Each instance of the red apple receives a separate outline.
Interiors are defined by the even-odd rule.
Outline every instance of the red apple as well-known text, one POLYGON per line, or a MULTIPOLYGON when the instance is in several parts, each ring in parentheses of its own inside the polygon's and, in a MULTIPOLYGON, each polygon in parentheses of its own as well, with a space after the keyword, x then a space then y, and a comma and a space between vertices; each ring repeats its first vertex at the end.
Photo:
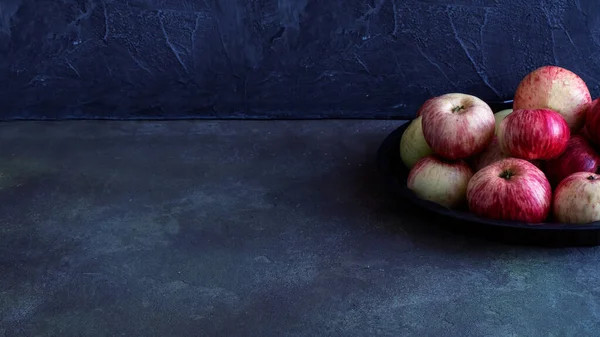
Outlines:
POLYGON ((514 110, 523 109, 538 109, 545 108, 555 110, 564 117, 572 131, 578 131, 585 123, 585 114, 588 104, 591 100, 590 92, 585 82, 576 74, 566 69, 556 66, 545 66, 537 69, 528 74, 519 84, 515 93, 513 104, 514 110))
POLYGON ((467 187, 467 198, 469 209, 473 214, 492 219, 521 221, 531 223, 539 223, 546 219, 550 211, 552 195, 551 187, 543 172, 528 161, 516 158, 507 158, 496 162, 482 169, 473 176, 467 187))
POLYGON ((600 162, 600 158, 590 144, 585 140, 583 136, 575 135, 569 140, 566 150, 557 158, 547 161, 545 165, 545 172, 547 177, 552 185, 555 186, 565 178, 573 173, 580 172, 590 172, 595 173, 598 169, 600 162))
POLYGON ((469 166, 463 160, 452 161, 446 160, 435 155, 431 155, 423 158, 416 163, 410 171, 407 180, 407 185, 419 198, 437 203, 450 209, 459 207, 465 204, 466 198, 466 187, 473 174, 469 166))
POLYGON ((495 119, 491 108, 482 100, 472 95, 457 93, 451 93, 433 98, 423 108, 421 114, 424 137, 433 151, 442 157, 452 160, 467 158, 482 151, 490 142, 495 132, 495 119))
POLYGON ((562 180, 555 190, 553 198, 553 213, 555 220, 561 223, 578 224, 583 224, 596 221, 600 221, 600 175, 594 173, 582 172, 576 172, 562 180))
POLYGON ((584 132, 587 131, 587 135, 592 144, 600 147, 600 98, 598 98, 589 104, 587 112, 586 121, 584 132))
POLYGON ((546 160, 555 158, 562 154, 566 148, 570 135, 570 131, 568 125, 562 116, 553 110, 547 109, 522 109, 515 111, 507 116, 500 124, 498 132, 498 142, 502 150, 507 156, 530 160, 539 159, 546 160))

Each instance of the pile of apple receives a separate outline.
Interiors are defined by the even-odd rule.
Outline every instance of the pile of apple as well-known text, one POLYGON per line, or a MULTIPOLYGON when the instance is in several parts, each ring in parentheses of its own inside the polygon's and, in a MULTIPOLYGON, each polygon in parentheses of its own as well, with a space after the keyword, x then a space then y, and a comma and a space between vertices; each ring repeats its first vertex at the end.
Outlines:
POLYGON ((520 221, 532 224, 547 222, 582 224, 600 220, 600 175, 596 174, 600 165, 600 106, 600 98, 593 101, 586 83, 575 73, 557 66, 544 66, 529 73, 520 83, 514 95, 513 108, 494 113, 488 104, 475 96, 459 93, 451 93, 431 98, 424 103, 404 133, 400 142, 400 155, 409 172, 407 186, 420 198, 434 202, 451 209, 467 209, 476 215, 492 219, 520 221))

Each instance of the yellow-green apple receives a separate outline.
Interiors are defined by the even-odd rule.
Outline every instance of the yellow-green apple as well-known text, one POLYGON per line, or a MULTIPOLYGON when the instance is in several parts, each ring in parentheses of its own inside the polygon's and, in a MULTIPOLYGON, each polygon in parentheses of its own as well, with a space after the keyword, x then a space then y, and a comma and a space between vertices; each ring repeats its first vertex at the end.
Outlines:
POLYGON ((594 173, 584 172, 576 172, 563 179, 556 188, 553 197, 553 213, 555 220, 561 223, 576 224, 583 224, 596 221, 600 221, 600 175, 594 173))
POLYGON ((556 186, 565 178, 573 173, 580 172, 587 172, 596 173, 599 167, 600 162, 600 158, 594 149, 582 135, 574 135, 568 142, 567 148, 559 157, 550 160, 545 163, 545 173, 552 186, 556 186))
POLYGON ((510 114, 500 123, 498 131, 498 142, 502 150, 507 156, 530 160, 540 159, 545 160, 556 158, 563 153, 567 146, 567 143, 570 137, 570 131, 567 123, 563 117, 558 113, 549 109, 523 109, 517 110, 510 114))
POLYGON ((571 71, 561 67, 555 66, 543 66, 532 71, 520 82, 515 93, 513 104, 513 110, 524 109, 538 109, 545 108, 554 110, 561 114, 565 119, 573 132, 579 131, 584 124, 586 119, 585 114, 588 104, 591 100, 590 92, 585 82, 576 74, 571 71))
POLYGON ((407 183, 407 187, 413 191, 418 198, 431 201, 451 209, 465 205, 466 199, 466 188, 469 181, 473 175, 471 168, 462 160, 453 161, 444 159, 436 155, 432 155, 423 158, 418 161, 409 172, 407 183))
POLYGON ((521 221, 531 223, 539 223, 546 219, 550 211, 552 195, 551 187, 544 173, 534 165, 526 160, 515 158, 506 158, 485 167, 474 175, 467 185, 467 198, 469 210, 476 215, 492 219, 521 221))
POLYGON ((600 146, 600 98, 597 98, 589 104, 587 112, 586 120, 586 124, 584 130, 584 136, 586 130, 591 143, 597 146, 600 146))
POLYGON ((403 162, 408 169, 412 168, 418 160, 426 156, 433 154, 433 150, 429 146, 425 140, 422 129, 422 122, 421 124, 422 117, 419 116, 410 122, 410 124, 402 135, 400 143, 400 155, 403 162))
POLYGON ((452 160, 468 158, 482 151, 490 142, 494 135, 495 125, 495 120, 493 112, 487 103, 475 96, 461 93, 450 93, 432 98, 424 106, 421 112, 422 120, 422 126, 425 139, 434 152, 442 157, 452 160))
POLYGON ((495 113, 494 115, 495 119, 495 133, 497 136, 497 133, 499 125, 504 118, 509 114, 513 112, 513 109, 506 109, 495 113))

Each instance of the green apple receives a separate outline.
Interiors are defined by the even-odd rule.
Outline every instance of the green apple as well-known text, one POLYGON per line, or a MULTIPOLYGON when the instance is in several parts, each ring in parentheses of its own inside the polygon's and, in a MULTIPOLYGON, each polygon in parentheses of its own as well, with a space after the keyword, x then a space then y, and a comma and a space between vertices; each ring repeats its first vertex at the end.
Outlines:
POLYGON ((413 120, 405 131, 400 142, 400 152, 401 158, 406 167, 410 169, 414 166, 416 162, 422 158, 430 155, 434 153, 433 151, 426 141, 422 129, 422 117, 420 116, 413 120))
POLYGON ((506 110, 502 110, 494 114, 495 120, 495 135, 497 135, 499 126, 502 121, 507 116, 514 111, 512 110, 514 109, 504 109, 506 110))

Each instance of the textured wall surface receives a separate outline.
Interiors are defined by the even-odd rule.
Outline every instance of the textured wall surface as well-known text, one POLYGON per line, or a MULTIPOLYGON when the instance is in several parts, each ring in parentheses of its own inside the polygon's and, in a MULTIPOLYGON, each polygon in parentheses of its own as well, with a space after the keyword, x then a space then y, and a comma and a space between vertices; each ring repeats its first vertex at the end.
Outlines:
POLYGON ((110 117, 180 117, 184 116, 225 117, 365 117, 412 116, 416 107, 429 96, 452 91, 468 92, 489 100, 510 99, 520 79, 528 72, 541 65, 556 64, 572 69, 586 80, 594 96, 598 95, 600 80, 600 14, 594 1, 457 0, 448 5, 448 1, 426 0, 135 0, 1 0, 0 8, 0 118, 110 117))

